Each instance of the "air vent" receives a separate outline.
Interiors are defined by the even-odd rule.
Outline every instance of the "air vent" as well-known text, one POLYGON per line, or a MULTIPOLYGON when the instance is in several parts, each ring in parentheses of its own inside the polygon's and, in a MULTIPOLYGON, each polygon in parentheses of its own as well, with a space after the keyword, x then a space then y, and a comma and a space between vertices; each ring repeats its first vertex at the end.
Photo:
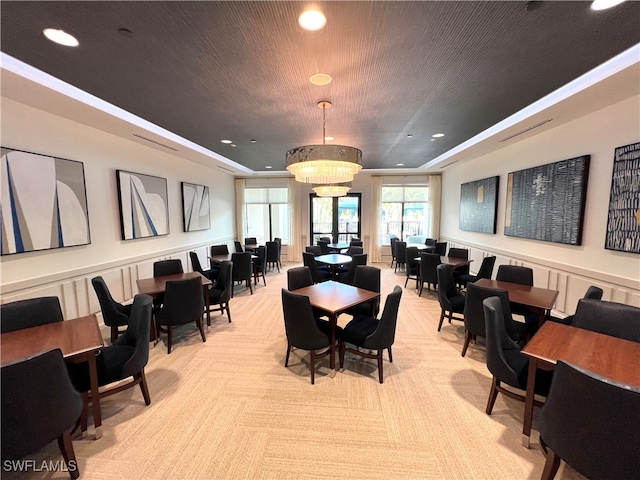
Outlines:
POLYGON ((171 150, 177 152, 178 150, 174 148, 156 141, 145 137, 134 133, 132 135, 139 138, 149 142, 163 147, 171 150))
POLYGON ((229 169, 221 166, 219 164, 218 167, 219 168, 231 173, 235 173, 235 171, 229 169))
POLYGON ((441 167, 439 168, 442 169, 447 168, 449 166, 454 164, 458 162, 460 160, 456 160, 452 162, 451 162, 448 164, 441 167))
POLYGON ((510 136, 499 141, 500 142, 504 142, 530 131, 543 125, 553 120, 551 119, 547 119, 537 124, 527 128, 510 136))

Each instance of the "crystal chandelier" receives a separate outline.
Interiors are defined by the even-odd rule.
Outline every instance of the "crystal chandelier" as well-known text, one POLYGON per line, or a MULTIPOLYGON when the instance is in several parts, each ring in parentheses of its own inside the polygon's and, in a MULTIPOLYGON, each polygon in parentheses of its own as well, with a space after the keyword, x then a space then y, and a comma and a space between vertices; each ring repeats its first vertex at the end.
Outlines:
POLYGON ((351 182, 345 182, 347 183, 337 184, 317 185, 313 187, 314 192, 321 197, 338 197, 345 196, 351 189, 351 182))
POLYGON ((357 148, 339 145, 325 145, 325 109, 331 107, 331 102, 322 101, 317 104, 323 111, 323 144, 302 146, 289 150, 286 154, 287 170, 294 174, 296 181, 304 183, 323 184, 321 185, 343 183, 352 181, 354 176, 362 167, 362 152, 357 148))

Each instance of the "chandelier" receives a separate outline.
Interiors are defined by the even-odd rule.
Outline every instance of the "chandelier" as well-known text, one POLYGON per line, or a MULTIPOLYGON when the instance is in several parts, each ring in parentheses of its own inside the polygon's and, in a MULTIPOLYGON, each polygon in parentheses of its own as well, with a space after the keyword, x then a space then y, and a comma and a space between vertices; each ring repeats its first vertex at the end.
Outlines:
POLYGON ((322 101, 317 104, 323 111, 323 145, 310 145, 298 147, 290 150, 286 153, 287 170, 294 174, 296 181, 304 183, 323 184, 321 185, 343 183, 352 181, 354 176, 362 167, 362 152, 357 148, 339 145, 325 145, 325 109, 331 107, 331 102, 322 101))
POLYGON ((351 189, 351 182, 346 182, 339 184, 316 185, 312 188, 316 194, 321 197, 338 197, 345 196, 351 189))

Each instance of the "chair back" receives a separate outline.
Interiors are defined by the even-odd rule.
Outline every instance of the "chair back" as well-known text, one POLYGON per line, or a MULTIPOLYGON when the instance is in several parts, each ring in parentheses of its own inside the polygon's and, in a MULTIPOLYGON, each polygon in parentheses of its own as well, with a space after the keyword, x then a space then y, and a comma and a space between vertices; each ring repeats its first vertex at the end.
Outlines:
POLYGON ((425 243, 425 245, 431 247, 435 247, 437 242, 437 239, 433 238, 426 238, 425 243))
POLYGON ((331 242, 324 240, 318 240, 318 242, 317 243, 320 248, 321 252, 321 254, 329 254, 330 252, 328 245, 331 242))
POLYGON ((152 296, 141 294, 136 294, 134 299, 129 317, 128 327, 125 333, 114 342, 114 345, 127 345, 134 348, 133 352, 128 361, 124 364, 120 378, 125 378, 136 374, 141 371, 147 365, 149 356, 149 347, 150 329, 152 318, 152 296))
POLYGON ((202 317, 204 309, 204 302, 201 277, 195 277, 189 279, 166 282, 165 294, 163 307, 157 315, 158 322, 162 325, 181 325, 193 322, 202 317))
POLYGON ((303 262, 304 266, 309 267, 314 283, 320 283, 324 281, 324 280, 321 276, 316 263, 314 255, 308 252, 303 252, 303 262))
POLYGON ((406 263, 406 276, 414 275, 418 275, 418 259, 417 261, 418 253, 418 247, 407 247, 405 251, 406 263))
POLYGON ((234 246, 236 254, 237 253, 243 253, 244 251, 242 245, 240 241, 234 241, 234 246))
POLYGON ((292 268, 287 271, 287 289, 290 291, 295 290, 309 286, 313 285, 314 282, 309 267, 305 266, 292 268))
POLYGON ((554 378, 545 404, 539 413, 538 426, 542 440, 557 456, 587 478, 598 479, 623 479, 638 478, 638 461, 640 451, 640 387, 620 383, 559 360, 554 371, 554 378))
POLYGON ((204 272, 199 260, 198 256, 196 252, 191 251, 189 254, 192 265, 192 267, 193 271, 198 272, 202 274, 204 274, 204 272))
MULTIPOLYGON (((381 270, 376 267, 363 265, 359 265, 356 267, 354 279, 352 285, 358 288, 360 288, 378 293, 381 293, 381 270)), ((378 315, 380 307, 380 301, 378 297, 373 303, 370 303, 371 308, 371 312, 370 316, 374 318, 378 315)))
POLYGON ((60 349, 55 349, 20 362, 1 367, 0 379, 2 392, 0 413, 1 417, 1 460, 16 460, 46 445, 72 427, 81 414, 83 400, 72 384, 60 349))
POLYGON ((353 244, 348 247, 348 248, 345 254, 351 256, 364 253, 363 248, 362 246, 354 246, 353 244))
POLYGON ((257 248, 256 254, 258 258, 255 261, 256 271, 262 273, 266 273, 267 265, 267 247, 262 245, 257 248))
POLYGON ((349 265, 348 271, 347 271, 345 277, 340 279, 344 283, 351 285, 353 285, 357 267, 360 266, 366 266, 367 262, 367 254, 356 254, 352 256, 352 260, 349 265))
POLYGON ((233 281, 243 281, 252 278, 253 273, 252 268, 252 264, 251 253, 247 252, 242 253, 233 253, 232 256, 233 267, 232 276, 233 281))
POLYGON ((0 305, 0 329, 2 333, 23 329, 45 324, 63 321, 63 315, 58 297, 52 296, 47 297, 40 297, 16 301, 0 305))
POLYGON ((319 237, 318 242, 322 241, 327 243, 331 243, 332 242, 332 238, 327 236, 323 236, 325 237, 319 237))
POLYGON ((281 259, 282 245, 282 239, 278 237, 276 237, 272 240, 277 243, 278 247, 278 261, 279 263, 281 259))
POLYGON ((350 247, 363 247, 363 242, 361 239, 353 237, 350 241, 350 247))
POLYGON ((388 348, 394 343, 397 319, 402 292, 402 288, 396 284, 393 291, 387 297, 381 317, 376 328, 364 341, 362 347, 371 349, 380 350, 388 348))
POLYGON ((640 342, 640 308, 624 304, 593 299, 580 299, 571 326, 593 331, 607 335, 613 336, 636 342, 640 342))
POLYGON ((278 244, 274 241, 272 242, 266 242, 266 256, 267 262, 278 262, 278 244))
POLYGON ((441 263, 440 255, 432 253, 421 253, 420 258, 420 280, 424 283, 434 284, 438 284, 437 268, 441 263))
POLYGON ((450 257, 468 259, 469 251, 468 249, 450 247, 448 255, 450 257))
POLYGON ((392 258, 395 259, 396 257, 396 253, 395 248, 396 244, 399 240, 399 238, 397 237, 391 237, 390 240, 390 245, 392 258))
POLYGON ((319 246, 306 246, 305 248, 305 252, 311 253, 315 256, 319 256, 322 254, 321 249, 319 246))
POLYGON ((482 263, 478 272, 476 276, 478 280, 482 278, 487 279, 491 279, 494 267, 496 260, 496 256, 487 256, 489 257, 484 257, 482 263))
POLYGON ((435 246, 434 247, 434 253, 435 253, 441 256, 445 256, 446 254, 447 246, 447 242, 436 242, 435 246))
POLYGON ((500 265, 497 273, 496 280, 525 285, 529 286, 533 286, 533 271, 531 268, 527 267, 511 265, 500 265))
POLYGON ((406 264, 407 259, 406 252, 407 247, 407 243, 403 241, 397 241, 395 244, 395 254, 396 260, 398 264, 406 264))
POLYGON ((294 347, 309 350, 315 350, 323 348, 330 344, 330 340, 327 334, 321 331, 316 322, 310 301, 307 296, 296 294, 282 288, 282 298, 283 312, 286 336, 289 344, 294 347))
POLYGON ((211 246, 211 256, 220 255, 225 255, 229 253, 228 248, 229 247, 225 244, 221 245, 217 245, 211 246))
POLYGON ((254 245, 258 243, 256 237, 248 237, 244 239, 246 245, 254 245))
POLYGON ((504 322, 503 304, 501 298, 497 297, 491 297, 483 300, 483 306, 485 318, 486 331, 485 335, 486 339, 486 361, 488 369, 497 379, 510 385, 521 388, 526 385, 526 379, 519 379, 518 375, 507 359, 508 355, 512 362, 514 358, 518 359, 525 364, 529 364, 526 357, 519 358, 520 347, 511 339, 507 333, 504 322))
POLYGON ((123 305, 115 301, 112 297, 103 277, 99 276, 92 278, 91 282, 99 302, 104 322, 108 327, 127 325, 129 316, 124 311, 123 305))
POLYGON ((600 288, 595 286, 589 286, 583 298, 588 299, 601 300, 603 296, 603 289, 600 288))
POLYGON ((447 264, 441 264, 436 267, 438 282, 438 297, 441 308, 448 311, 453 311, 453 307, 452 300, 454 297, 463 296, 456 288, 454 283, 452 269, 447 264))
POLYGON ((232 261, 224 261, 221 262, 219 274, 216 282, 212 289, 213 290, 217 290, 222 292, 216 302, 222 304, 230 301, 233 288, 232 274, 234 266, 232 261))
POLYGON ((153 267, 153 277, 159 277, 168 275, 179 274, 183 273, 182 263, 180 259, 168 259, 154 262, 153 267))
MULTIPOLYGON (((486 298, 495 297, 499 297, 503 306, 502 311, 505 318, 509 317, 509 323, 511 323, 511 313, 509 305, 509 299, 507 290, 479 286, 469 282, 467 286, 465 305, 463 314, 465 329, 475 335, 483 337, 486 335, 485 313, 484 311, 483 302, 486 298)), ((505 329, 509 330, 508 325, 505 319, 505 329)), ((513 335, 508 335, 513 339, 513 335)))

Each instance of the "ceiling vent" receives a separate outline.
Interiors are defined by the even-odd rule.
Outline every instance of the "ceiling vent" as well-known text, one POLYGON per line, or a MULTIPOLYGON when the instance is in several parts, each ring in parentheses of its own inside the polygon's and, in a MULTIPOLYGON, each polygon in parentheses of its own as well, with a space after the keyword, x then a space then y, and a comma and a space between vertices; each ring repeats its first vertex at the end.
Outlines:
POLYGON ((229 169, 222 166, 218 165, 218 169, 219 168, 231 173, 235 173, 235 171, 229 169))
POLYGON ((440 167, 440 169, 444 169, 451 165, 452 165, 458 162, 460 160, 456 160, 452 162, 451 162, 446 165, 440 167))
POLYGON ((552 121, 552 119, 548 119, 542 121, 537 124, 534 125, 514 134, 499 141, 500 142, 504 142, 523 134, 541 126, 551 121, 552 121))
POLYGON ((174 148, 156 141, 145 137, 134 133, 135 134, 131 134, 136 137, 144 140, 149 142, 163 147, 173 151, 177 152, 178 150, 174 148))

